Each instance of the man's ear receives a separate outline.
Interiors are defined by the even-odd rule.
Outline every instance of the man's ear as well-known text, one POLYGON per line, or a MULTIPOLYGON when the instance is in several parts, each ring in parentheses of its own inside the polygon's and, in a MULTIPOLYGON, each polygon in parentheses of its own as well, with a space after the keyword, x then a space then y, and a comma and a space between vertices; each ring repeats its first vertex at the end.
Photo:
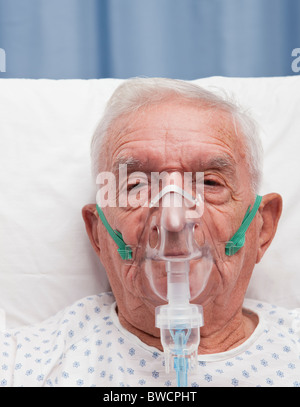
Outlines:
POLYGON ((85 223, 86 230, 90 241, 94 249, 98 256, 100 255, 100 250, 97 227, 99 218, 97 213, 96 204, 86 204, 82 209, 82 216, 85 223))
POLYGON ((259 237, 259 247, 257 255, 256 263, 259 263, 264 254, 271 243, 275 235, 277 228, 278 222, 280 218, 282 210, 282 199, 280 195, 275 193, 269 193, 271 194, 264 195, 259 209, 259 212, 261 216, 262 222, 259 237))

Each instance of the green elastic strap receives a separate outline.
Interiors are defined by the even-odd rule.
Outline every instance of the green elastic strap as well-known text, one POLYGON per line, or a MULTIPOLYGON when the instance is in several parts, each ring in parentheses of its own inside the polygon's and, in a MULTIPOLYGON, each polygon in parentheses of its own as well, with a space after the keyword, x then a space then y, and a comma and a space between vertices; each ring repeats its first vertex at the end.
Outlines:
POLYGON ((262 196, 257 195, 252 209, 250 212, 250 206, 249 206, 245 216, 240 227, 228 243, 226 244, 225 249, 225 254, 229 256, 230 256, 236 253, 239 249, 243 247, 245 242, 245 234, 255 215, 260 205, 262 198, 262 196))
POLYGON ((118 246, 117 250, 123 260, 131 259, 132 257, 132 251, 130 247, 125 243, 122 237, 122 234, 116 230, 113 230, 106 219, 103 212, 100 207, 96 204, 97 211, 103 224, 112 238, 118 246))

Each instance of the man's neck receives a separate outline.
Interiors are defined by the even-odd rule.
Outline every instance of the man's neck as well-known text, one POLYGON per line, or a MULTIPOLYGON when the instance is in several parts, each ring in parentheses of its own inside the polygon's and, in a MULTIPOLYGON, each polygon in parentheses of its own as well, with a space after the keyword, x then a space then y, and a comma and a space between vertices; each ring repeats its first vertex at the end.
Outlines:
POLYGON ((235 348, 245 342, 253 333, 258 323, 258 318, 256 314, 251 312, 248 310, 242 310, 238 313, 227 322, 225 326, 217 330, 213 331, 205 326, 201 329, 201 339, 198 354, 208 354, 225 352, 234 348, 235 348))

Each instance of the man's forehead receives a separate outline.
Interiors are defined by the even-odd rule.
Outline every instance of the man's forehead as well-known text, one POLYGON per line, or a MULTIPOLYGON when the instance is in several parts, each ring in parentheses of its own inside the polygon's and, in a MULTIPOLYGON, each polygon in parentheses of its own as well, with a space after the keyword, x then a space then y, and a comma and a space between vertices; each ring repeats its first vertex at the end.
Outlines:
POLYGON ((199 101, 188 101, 179 97, 173 99, 152 104, 140 108, 127 114, 122 115, 113 122, 111 136, 116 136, 135 132, 144 129, 150 128, 162 131, 170 129, 179 130, 199 131, 203 125, 208 125, 212 128, 218 127, 220 132, 224 129, 226 133, 231 132, 235 133, 235 125, 233 119, 232 114, 219 107, 215 107, 209 106, 203 102, 199 101))
POLYGON ((120 164, 126 164, 129 170, 140 170, 157 162, 159 155, 164 150, 164 162, 172 155, 180 161, 193 162, 197 168, 204 167, 229 168, 232 163, 231 152, 234 157, 234 151, 242 154, 241 142, 237 137, 237 129, 230 115, 222 113, 218 110, 194 108, 196 106, 174 106, 168 106, 162 105, 163 111, 159 111, 158 106, 143 110, 141 114, 130 115, 123 123, 119 123, 117 127, 111 129, 111 136, 108 141, 110 145, 108 159, 111 163, 110 167, 116 172, 120 164), (215 145, 211 152, 210 157, 203 159, 201 143, 215 145), (231 154, 221 154, 218 146, 222 146, 231 154), (191 118, 188 114, 192 111, 191 118))

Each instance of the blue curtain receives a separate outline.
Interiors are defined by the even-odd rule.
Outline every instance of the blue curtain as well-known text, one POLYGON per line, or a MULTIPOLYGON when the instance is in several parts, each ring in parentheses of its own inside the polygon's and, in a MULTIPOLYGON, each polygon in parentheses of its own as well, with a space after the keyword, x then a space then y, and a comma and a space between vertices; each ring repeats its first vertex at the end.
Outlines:
POLYGON ((186 79, 192 79, 214 75, 237 76, 271 76, 294 75, 291 66, 293 58, 291 54, 294 48, 300 48, 300 0, 0 0, 0 48, 6 52, 6 72, 0 72, 0 77, 51 78, 93 78, 112 77, 125 78, 133 76, 163 76, 186 79))

